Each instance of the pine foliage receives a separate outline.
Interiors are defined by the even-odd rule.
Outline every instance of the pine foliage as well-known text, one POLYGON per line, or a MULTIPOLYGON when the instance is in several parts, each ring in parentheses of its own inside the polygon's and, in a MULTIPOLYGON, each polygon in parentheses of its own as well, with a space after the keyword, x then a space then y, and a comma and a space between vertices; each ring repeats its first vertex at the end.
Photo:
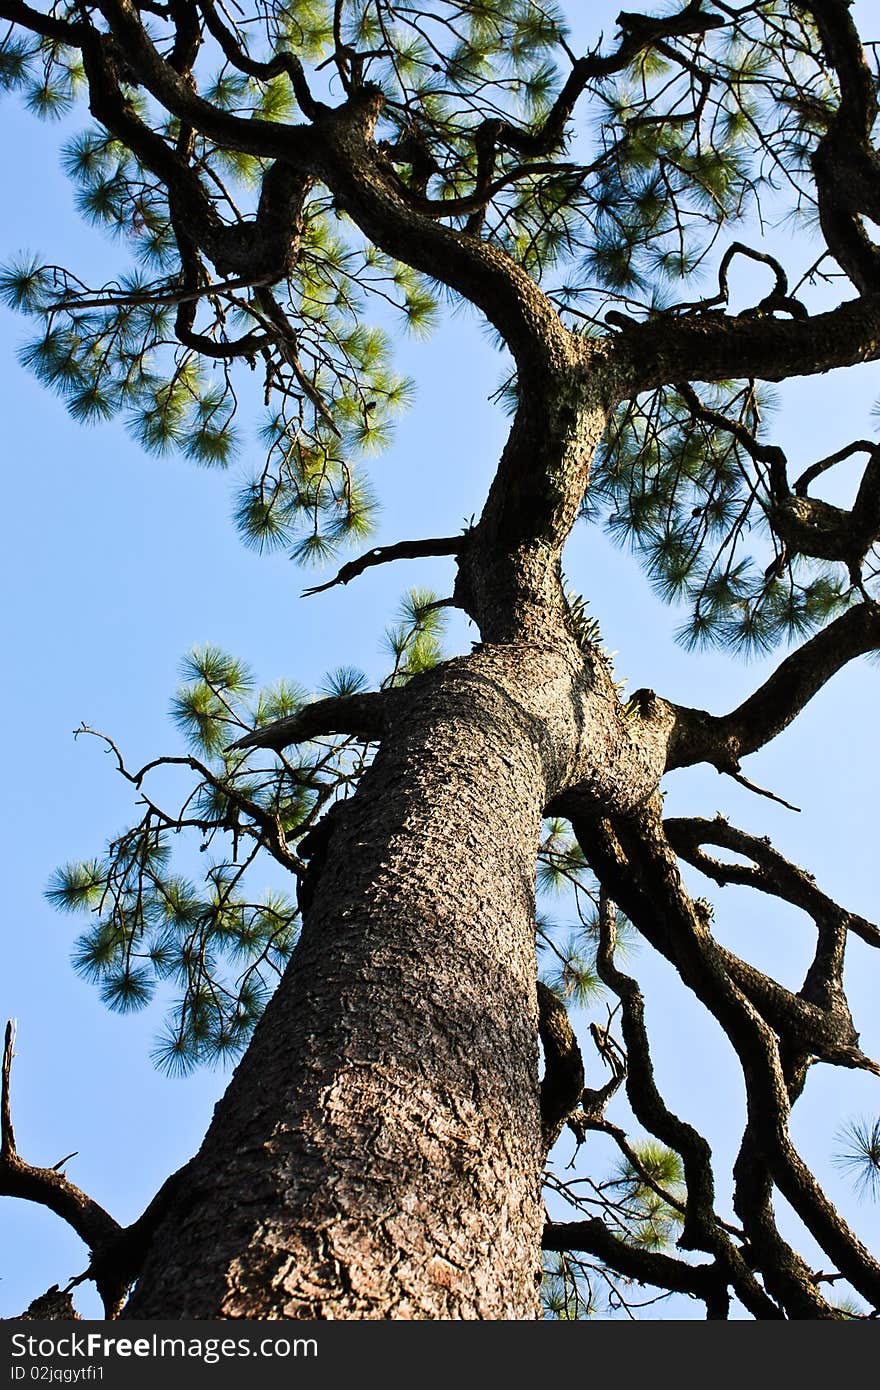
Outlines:
MULTIPOLYGON (((99 858, 62 865, 53 875, 45 894, 54 907, 89 919, 72 949, 76 973, 97 986, 103 1003, 117 1013, 134 1013, 158 998, 165 1005, 165 1022, 152 1054, 157 1066, 171 1074, 183 1074, 200 1064, 224 1063, 242 1052, 296 942, 300 919, 298 900, 288 889, 265 884, 267 848, 284 870, 301 878, 306 868, 296 847, 335 801, 348 795, 372 755, 369 744, 342 736, 316 740, 278 754, 232 748, 243 734, 295 715, 311 697, 289 679, 261 688, 245 663, 212 645, 192 650, 181 664, 181 683, 171 702, 171 715, 189 751, 181 756, 161 757, 132 774, 111 742, 122 773, 140 792, 141 819, 110 841, 99 858), (158 778, 162 796, 151 790, 158 778)), ((386 683, 397 684, 440 659, 443 618, 432 593, 414 590, 403 598, 391 648, 394 661, 386 683)), ((365 675, 346 666, 327 674, 321 693, 344 697, 365 687, 365 675)))

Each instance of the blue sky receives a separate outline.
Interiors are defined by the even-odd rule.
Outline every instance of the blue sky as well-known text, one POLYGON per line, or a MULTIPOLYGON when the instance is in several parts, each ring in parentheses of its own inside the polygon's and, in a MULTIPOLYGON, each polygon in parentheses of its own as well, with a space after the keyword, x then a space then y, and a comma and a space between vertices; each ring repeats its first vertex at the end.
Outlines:
MULTIPOLYGON (((180 659, 192 645, 211 641, 248 660, 264 682, 287 676, 314 690, 327 670, 341 663, 361 665, 376 681, 383 673, 382 633, 403 590, 415 584, 450 592, 451 561, 420 561, 374 570, 346 588, 301 601, 300 590, 313 579, 281 555, 258 557, 241 546, 229 523, 233 477, 196 470, 183 460, 146 458, 118 424, 83 429, 15 361, 25 325, 3 310, 0 343, 5 504, 3 639, 8 675, 3 687, 5 907, 0 947, 0 1015, 19 1019, 12 1101, 19 1149, 28 1161, 50 1165, 75 1148, 67 1173, 123 1222, 136 1217, 165 1177, 195 1151, 226 1079, 221 1071, 168 1081, 148 1061, 156 1015, 111 1016, 68 964, 76 922, 53 913, 41 894, 58 863, 94 854, 129 815, 130 795, 97 742, 71 736, 81 720, 112 734, 134 764, 181 746, 166 714, 180 659)), ((674 814, 727 814, 815 872, 821 887, 870 918, 878 917, 875 802, 877 666, 863 661, 848 668, 771 747, 749 761, 748 774, 803 809, 795 814, 700 769, 669 777, 666 804, 674 814)), ((384 505, 377 542, 455 532, 480 507, 504 438, 505 418, 488 400, 501 369, 474 319, 464 314, 449 319, 428 343, 403 340, 401 361, 419 385, 416 403, 373 475, 384 505)), ((755 686, 773 663, 684 653, 671 640, 679 618, 655 599, 633 561, 584 528, 571 541, 564 566, 571 585, 587 596, 629 689, 647 684, 665 696, 723 712, 755 686)), ((720 1156, 732 1158, 741 1120, 741 1083, 729 1050, 647 948, 632 964, 648 992, 659 1078, 670 1104, 708 1132, 720 1156)), ((100 276, 115 251, 78 224, 58 161, 58 129, 38 125, 6 103, 0 167, 6 198, 0 259, 25 249, 100 276)), ((803 465, 874 429, 869 413, 880 390, 880 375, 874 366, 787 386, 778 439, 803 465)), ((84 1268, 84 1248, 58 1219, 39 1208, 0 1200, 0 1317, 16 1314, 36 1294, 84 1268)), ((816 1067, 796 1115, 795 1136, 870 1245, 880 1233, 877 1208, 854 1204, 846 1181, 830 1162, 833 1130, 841 1120, 877 1111, 876 1085, 853 1073, 816 1067)), ((718 936, 787 983, 798 984, 813 941, 809 923, 766 902, 699 884, 716 903, 718 936)), ((851 1000, 865 1051, 880 1055, 880 1029, 871 993, 869 949, 855 940, 848 951, 851 1000)), ((472 633, 460 619, 450 629, 449 650, 465 649, 472 633)), ((78 1301, 85 1314, 99 1311, 89 1285, 78 1301)), ((602 1084, 596 1062, 587 1057, 591 1084, 602 1084)))

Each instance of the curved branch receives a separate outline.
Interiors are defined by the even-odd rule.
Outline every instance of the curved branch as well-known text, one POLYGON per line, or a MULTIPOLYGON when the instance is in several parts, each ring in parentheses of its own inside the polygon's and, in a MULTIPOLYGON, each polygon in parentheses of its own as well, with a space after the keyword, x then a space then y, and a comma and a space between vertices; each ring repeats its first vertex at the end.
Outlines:
POLYGON ((720 1227, 714 1211, 714 1184, 709 1143, 694 1127, 669 1110, 655 1082, 641 991, 636 981, 619 970, 615 962, 616 922, 613 906, 603 892, 600 908, 597 974, 621 1002, 623 1035, 627 1051, 627 1092, 634 1114, 641 1124, 682 1156, 687 1192, 683 1232, 679 1242, 682 1248, 701 1249, 714 1253, 741 1301, 757 1317, 778 1319, 782 1314, 766 1295, 727 1234, 720 1227))
POLYGON ((598 1218, 562 1223, 548 1222, 544 1229, 542 1240, 543 1249, 551 1251, 583 1251, 596 1257, 623 1276, 638 1282, 699 1298, 705 1302, 709 1316, 725 1317, 728 1303, 724 1278, 716 1264, 691 1265, 662 1253, 631 1245, 617 1236, 598 1218))
POLYGON ((716 950, 731 978, 765 1021, 773 1028, 789 1051, 801 1051, 818 1060, 849 1068, 864 1070, 880 1077, 880 1066, 858 1048, 858 1037, 842 991, 831 988, 826 991, 831 997, 827 1003, 819 1005, 789 991, 768 976, 723 947, 717 945, 716 950))
MULTIPOLYGON (((10 1020, 6 1025, 2 1069, 2 1143, 0 1147, 0 1195, 20 1198, 48 1208, 68 1224, 92 1251, 99 1250, 118 1237, 123 1229, 106 1210, 69 1180, 57 1167, 45 1168, 29 1164, 18 1155, 11 1119, 10 1082, 11 1066, 14 1055, 15 1028, 10 1020)), ((96 1282, 109 1317, 118 1297, 118 1290, 112 1283, 102 1279, 96 1282)))
POLYGON ((223 52, 225 57, 239 70, 262 81, 268 81, 282 73, 287 76, 301 110, 308 119, 313 119, 328 108, 313 97, 305 77, 302 62, 291 52, 280 52, 267 62, 255 61, 239 44, 233 34, 222 21, 212 0, 198 0, 198 6, 204 18, 206 27, 223 52))
MULTIPOLYGON (((675 966, 684 982, 721 1025, 736 1052, 747 1081, 749 1127, 773 1181, 838 1268, 872 1304, 880 1298, 880 1266, 826 1197, 791 1142, 788 1125, 791 1101, 776 1035, 730 976, 722 954, 709 933, 707 921, 684 889, 675 856, 663 832, 659 796, 631 817, 575 824, 575 832, 598 876, 649 941, 675 966)), ((802 1264, 773 1228, 772 1247, 784 1253, 761 1269, 771 1288, 798 1317, 834 1317, 834 1313, 799 1271, 802 1264)), ((748 1235, 747 1211, 739 1211, 748 1235)))
POLYGON ((731 713, 719 717, 691 707, 673 706, 675 725, 668 748, 667 770, 706 761, 721 770, 739 771, 739 759, 764 746, 784 730, 832 677, 852 659, 880 648, 880 605, 862 602, 841 615, 784 660, 763 685, 731 713))
POLYGON ((113 1312, 107 1316, 116 1316, 121 1308, 123 1299, 140 1272, 155 1231, 183 1190, 193 1164, 192 1159, 168 1177, 139 1218, 126 1227, 120 1228, 95 1251, 88 1267, 76 1282, 92 1279, 99 1288, 108 1287, 121 1291, 113 1312))
POLYGON ((878 451, 878 447, 874 442, 863 440, 855 440, 843 448, 811 465, 798 477, 793 486, 795 494, 802 497, 806 496, 810 483, 829 469, 838 463, 846 460, 857 453, 866 453, 873 457, 878 451))
POLYGON ((737 828, 719 815, 712 820, 700 818, 669 818, 663 822, 667 838, 677 854, 720 885, 737 884, 748 886, 781 899, 801 909, 817 922, 825 920, 839 921, 850 931, 871 946, 880 947, 880 929, 862 917, 846 910, 819 889, 812 875, 794 865, 775 849, 768 838, 759 838, 737 828), (702 849, 704 844, 713 844, 749 858, 753 864, 736 864, 717 860, 702 849))
POLYGON ((137 9, 131 0, 101 0, 99 8, 115 38, 132 63, 142 84, 173 114, 196 131, 233 149, 270 158, 286 158, 308 172, 312 166, 308 151, 310 138, 314 144, 311 129, 304 125, 292 126, 255 117, 243 117, 224 111, 198 95, 191 82, 183 77, 161 56, 141 22, 137 9))
POLYGON ((2 1068, 2 1097, 0 1101, 0 1195, 20 1198, 47 1207, 69 1224, 90 1250, 90 1265, 61 1292, 56 1286, 29 1307, 27 1317, 76 1316, 75 1312, 48 1312, 49 1307, 72 1308, 68 1291, 87 1279, 94 1280, 109 1320, 117 1317, 130 1288, 139 1273, 152 1236, 173 1200, 178 1196, 191 1164, 186 1164, 168 1178, 139 1218, 126 1228, 120 1225, 104 1208, 73 1184, 60 1170, 61 1163, 48 1170, 26 1163, 17 1153, 11 1119, 10 1076, 16 1030, 11 1020, 6 1026, 2 1068))
POLYGON ((771 485, 774 496, 786 496, 789 490, 786 473, 787 460, 784 451, 777 446, 766 444, 756 438, 741 421, 733 420, 722 413, 707 406, 688 382, 681 382, 675 384, 675 390, 687 404, 694 418, 712 427, 726 432, 757 462, 767 464, 770 471, 771 485))

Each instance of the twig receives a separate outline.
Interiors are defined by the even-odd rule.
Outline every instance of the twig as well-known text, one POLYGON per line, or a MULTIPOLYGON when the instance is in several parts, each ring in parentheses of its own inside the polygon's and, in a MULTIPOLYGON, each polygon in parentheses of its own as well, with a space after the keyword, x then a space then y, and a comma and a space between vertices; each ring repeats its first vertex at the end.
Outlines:
POLYGON ((774 801, 794 812, 800 813, 801 809, 771 791, 761 787, 746 777, 740 771, 728 768, 718 769, 748 789, 758 794, 774 801))

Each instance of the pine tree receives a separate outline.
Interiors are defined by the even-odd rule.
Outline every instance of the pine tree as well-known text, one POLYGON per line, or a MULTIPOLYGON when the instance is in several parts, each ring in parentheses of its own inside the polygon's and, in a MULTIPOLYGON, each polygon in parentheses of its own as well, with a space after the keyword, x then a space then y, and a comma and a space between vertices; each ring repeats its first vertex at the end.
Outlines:
MULTIPOLYGON (((62 155, 83 217, 116 237, 132 259, 124 277, 90 286, 70 268, 25 258, 2 269, 0 296, 32 325, 21 359, 81 423, 121 416, 142 448, 215 468, 258 459, 237 497, 236 521, 245 544, 317 563, 355 552, 314 594, 394 560, 448 555, 456 567, 452 596, 411 589, 387 632, 387 676, 373 691, 361 672, 340 664, 316 701, 291 680, 261 689, 244 660, 209 646, 186 657, 172 715, 189 751, 133 769, 113 739, 97 733, 138 795, 138 819, 91 860, 59 867, 48 894, 83 920, 74 965, 115 1011, 143 1009, 171 983, 177 1001, 159 1026, 154 1061, 170 1074, 222 1058, 238 1064, 200 1151, 125 1229, 62 1173, 36 1168, 17 1154, 10 1109, 11 1030, 4 1057, 0 1192, 45 1203, 76 1228, 109 1316, 496 1319, 585 1318, 674 1293, 702 1302, 709 1317, 846 1319, 880 1307, 880 1267, 796 1149, 788 1119, 815 1062, 880 1073, 861 1048, 843 985, 847 935, 880 946, 880 929, 829 898, 813 876, 726 818, 664 817, 661 778, 675 768, 705 765, 755 790, 741 760, 769 744, 849 661, 880 649, 880 446, 860 437, 820 460, 790 460, 773 436, 774 383, 880 358, 880 173, 877 51, 848 0, 688 0, 658 16, 621 12, 613 37, 582 33, 575 6, 522 0, 290 0, 232 11, 209 0, 105 0, 38 8, 1 0, 0 80, 42 118, 88 108, 62 155), (397 362, 398 329, 427 334, 448 303, 471 305, 497 340, 510 432, 482 510, 458 534, 367 548, 378 503, 368 469, 413 393, 397 362), (628 697, 601 633, 601 596, 572 593, 561 569, 566 542, 598 526, 636 553, 656 594, 680 607, 682 645, 778 655, 773 672, 740 706, 720 716, 641 689, 628 697), (726 1213, 708 1140, 663 1099, 654 1071, 642 989, 627 960, 643 941, 662 956, 724 1034, 740 1067, 748 1107, 726 1213), (743 885, 799 910, 815 927, 814 955, 800 987, 788 987, 725 947, 713 930, 713 902, 688 891, 692 868, 717 885, 743 885), (774 1197, 782 1196, 832 1268, 818 1274, 779 1226, 774 1197), (463 655, 444 652, 444 611, 464 612, 480 636, 463 655), (578 1177, 541 1177, 560 1135, 578 1148, 578 1177), (849 505, 818 495, 851 459, 861 466, 849 505), (252 887, 267 855, 287 872, 288 893, 252 887), (178 804, 166 805, 153 779, 170 766, 187 780, 178 804), (181 871, 179 845, 189 835, 204 852, 202 878, 181 871), (589 1087, 582 1049, 587 1036, 606 1083, 589 1087), (243 399, 255 381, 262 392, 258 440, 243 399), (551 896, 565 891, 576 927, 560 929, 551 896), (618 1154, 597 1169, 596 1135, 618 1154)), ((877 1193, 877 1120, 860 1116, 838 1139, 838 1162, 877 1193)))

